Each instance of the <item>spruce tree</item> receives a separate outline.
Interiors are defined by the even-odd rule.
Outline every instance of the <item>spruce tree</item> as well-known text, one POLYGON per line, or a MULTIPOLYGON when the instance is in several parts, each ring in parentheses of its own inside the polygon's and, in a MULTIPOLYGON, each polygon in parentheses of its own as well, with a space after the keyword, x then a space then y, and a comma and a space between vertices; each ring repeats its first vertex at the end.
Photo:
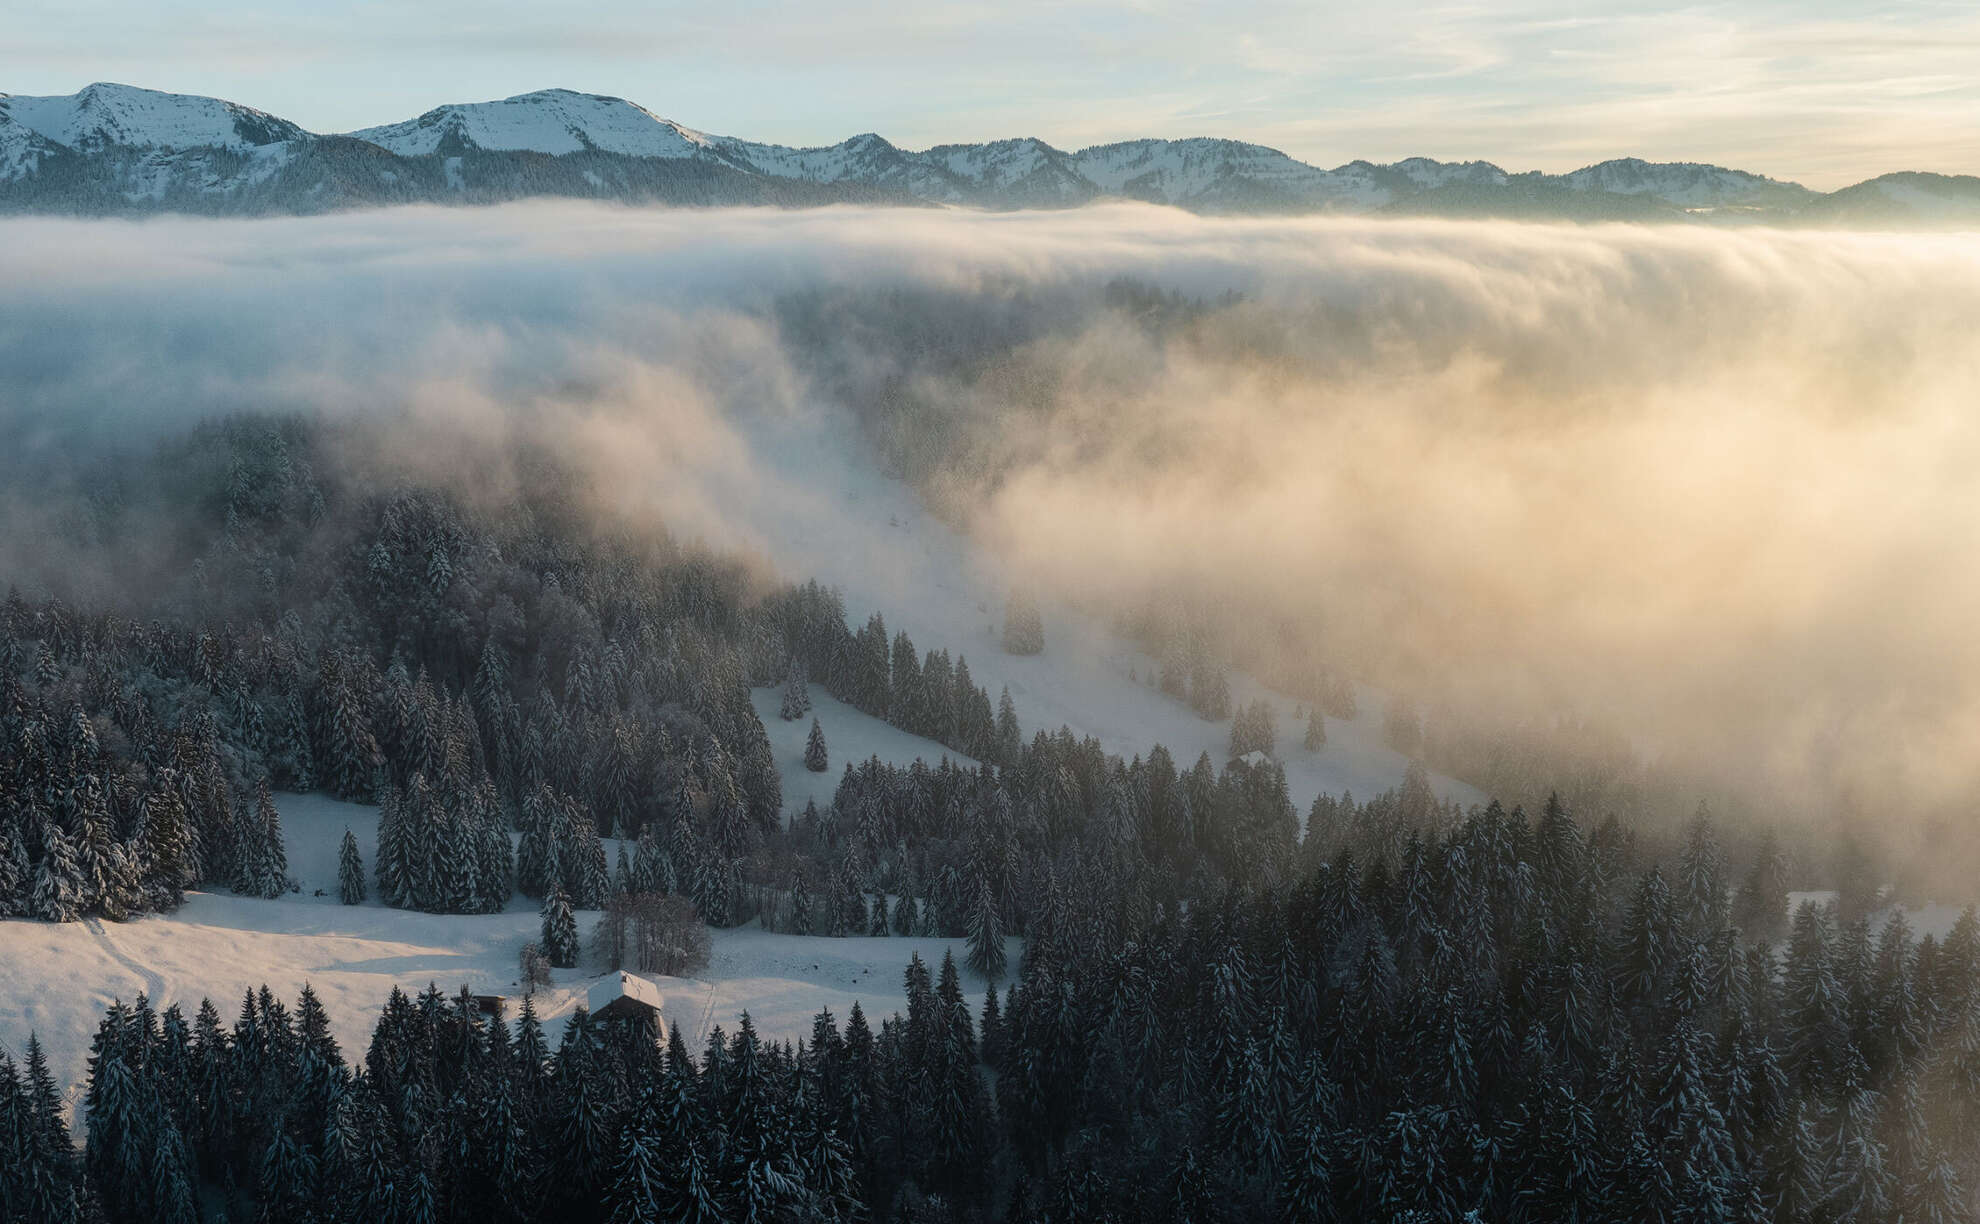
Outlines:
POLYGON ((647 1224, 664 1219, 668 1159, 657 1119, 635 1113, 626 1126, 606 1190, 604 1203, 608 1224, 647 1224))
POLYGON ((539 942, 544 955, 554 967, 569 968, 576 966, 579 953, 578 933, 569 897, 561 887, 556 887, 546 897, 541 908, 541 936, 539 942))
POLYGON ((970 968, 994 985, 1006 973, 1008 962, 1001 921, 987 878, 979 877, 977 896, 968 937, 968 963, 970 968))
POLYGON ((1323 748, 1327 742, 1323 714, 1317 705, 1308 713, 1308 723, 1303 742, 1303 747, 1310 752, 1323 748))
POLYGON ((0 917, 28 916, 32 911, 31 898, 32 878, 28 869, 25 853, 19 842, 0 832, 0 917))
POLYGON ((1041 653, 1044 648, 1044 635, 1039 611, 1026 593, 1014 588, 1008 597, 1004 617, 1003 646, 1007 653, 1018 655, 1033 655, 1041 653))
POLYGON ((803 758, 806 768, 813 772, 825 772, 829 766, 829 762, 825 740, 818 720, 814 718, 807 740, 803 758))
POLYGON ((791 890, 791 930, 794 935, 807 936, 813 934, 813 920, 811 896, 804 872, 799 871, 794 878, 791 890))
POLYGON ((998 763, 1008 766, 1015 765, 1022 747, 1022 735, 1014 703, 1006 686, 1001 692, 998 705, 995 727, 998 763))
POLYGON ((38 868, 31 897, 33 914, 46 920, 61 923, 78 921, 82 917, 84 896, 81 867, 77 859, 74 844, 60 828, 51 824, 44 832, 42 858, 38 868))
POLYGON ((1768 941, 1778 940, 1787 927, 1787 884, 1785 862, 1775 832, 1770 828, 1764 834, 1752 865, 1742 883, 1734 903, 1733 920, 1748 937, 1768 941))
POLYGON ((339 898, 343 905, 357 905, 364 901, 366 896, 365 878, 357 840, 348 826, 343 834, 339 855, 339 898))
POLYGON ((805 670, 801 662, 792 660, 783 691, 780 708, 780 717, 785 721, 795 721, 811 711, 811 703, 805 670))

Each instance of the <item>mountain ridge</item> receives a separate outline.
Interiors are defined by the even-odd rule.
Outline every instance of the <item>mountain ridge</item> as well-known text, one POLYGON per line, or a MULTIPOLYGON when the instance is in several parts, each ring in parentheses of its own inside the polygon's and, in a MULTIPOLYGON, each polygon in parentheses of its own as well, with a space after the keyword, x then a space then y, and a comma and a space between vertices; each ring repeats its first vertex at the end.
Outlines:
POLYGON ((1980 178, 1900 170, 1826 193, 1787 181, 1708 163, 1613 158, 1561 174, 1509 171, 1489 161, 1444 162, 1418 156, 1385 165, 1357 159, 1329 170, 1265 145, 1216 137, 1126 140, 1065 151, 1035 137, 905 149, 870 131, 827 146, 792 147, 708 133, 677 123, 624 98, 549 88, 493 101, 440 105, 410 119, 344 133, 320 133, 240 103, 99 81, 69 96, 0 95, 0 212, 101 215, 165 212, 269 215, 412 203, 487 203, 548 196, 687 205, 877 203, 998 209, 1073 207, 1108 199, 1136 200, 1214 214, 1407 214, 1583 220, 1687 220, 1880 226, 1980 223, 1980 178))

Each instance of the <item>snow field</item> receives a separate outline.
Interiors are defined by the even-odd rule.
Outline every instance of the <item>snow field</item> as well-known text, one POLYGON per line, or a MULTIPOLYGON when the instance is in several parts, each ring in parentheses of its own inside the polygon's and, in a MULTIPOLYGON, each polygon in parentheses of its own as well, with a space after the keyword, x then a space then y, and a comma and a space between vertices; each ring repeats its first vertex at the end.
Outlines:
MULTIPOLYGON (((79 1103, 89 1047, 106 1005, 145 993, 159 1010, 177 1003, 189 1016, 209 997, 231 1027, 244 993, 265 984, 290 1006, 305 982, 318 994, 347 1060, 362 1058, 380 1010, 394 985, 411 994, 433 984, 451 995, 462 987, 511 997, 510 1022, 522 1005, 517 980, 520 948, 539 934, 537 905, 518 893, 500 915, 438 915, 387 908, 372 897, 357 907, 342 906, 336 896, 338 847, 345 827, 354 831, 369 873, 375 856, 377 809, 312 795, 277 795, 296 891, 274 901, 195 891, 177 912, 116 924, 96 919, 65 925, 15 919, 0 924, 0 1046, 20 1059, 30 1033, 38 1035, 58 1083, 79 1103)), ((808 1039, 815 1013, 828 1006, 840 1024, 857 1001, 873 1025, 906 1006, 902 975, 911 955, 918 952, 934 972, 947 951, 955 953, 973 1009, 980 1009, 986 984, 964 966, 964 940, 803 937, 745 928, 711 931, 711 965, 697 978, 653 977, 665 996, 663 1016, 697 1052, 714 1024, 732 1032, 743 1010, 767 1041, 808 1039)), ((604 967, 589 965, 553 972, 553 982, 536 993, 536 1008, 553 1043, 604 967)), ((588 944, 596 911, 579 911, 579 929, 588 944)), ((1013 967, 1021 956, 1021 940, 1008 940, 1013 967)))

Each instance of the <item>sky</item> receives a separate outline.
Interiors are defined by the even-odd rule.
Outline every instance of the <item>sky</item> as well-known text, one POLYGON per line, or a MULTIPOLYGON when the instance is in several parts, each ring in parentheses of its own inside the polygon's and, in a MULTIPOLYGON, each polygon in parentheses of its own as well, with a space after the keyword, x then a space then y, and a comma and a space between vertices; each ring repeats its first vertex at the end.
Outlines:
POLYGON ((414 5, 357 1, 13 0, 0 33, 0 89, 18 94, 69 93, 97 79, 227 97, 326 132, 397 121, 444 103, 492 99, 552 86, 623 96, 692 128, 780 143, 814 146, 872 130, 905 147, 1032 135, 1064 148, 1138 137, 1224 136, 1269 144, 1317 165, 1423 156, 1558 172, 1615 156, 1716 162, 1828 189, 1901 168, 1980 173, 1980 7, 1965 0, 1873 2, 1747 0, 1679 6, 1612 0, 1513 0, 1509 3, 1091 2, 860 0, 830 5, 751 0, 719 4, 446 0, 414 5))

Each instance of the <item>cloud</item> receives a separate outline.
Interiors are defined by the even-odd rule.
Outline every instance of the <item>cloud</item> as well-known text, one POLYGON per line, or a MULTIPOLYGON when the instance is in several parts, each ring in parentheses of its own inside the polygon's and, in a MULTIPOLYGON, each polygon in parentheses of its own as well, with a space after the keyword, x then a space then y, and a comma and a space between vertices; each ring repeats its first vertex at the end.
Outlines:
POLYGON ((814 437, 853 438, 911 460, 981 548, 1097 609, 1129 607, 1163 588, 1212 593, 1242 628, 1291 626, 1367 678, 1514 718, 1566 710, 1618 721, 1647 749, 1714 779, 1736 778, 1774 810, 1959 810, 1980 778, 1980 415, 1980 237, 1342 220, 1214 220, 1131 206, 1056 214, 677 212, 534 205, 269 221, 12 222, 0 275, 0 450, 32 465, 230 410, 278 408, 393 421, 401 461, 500 493, 499 472, 474 466, 515 435, 551 441, 581 465, 600 511, 773 556, 792 517, 823 513, 801 453, 814 437), (1106 286, 1125 278, 1196 301, 1155 317, 1110 305, 1106 286))

